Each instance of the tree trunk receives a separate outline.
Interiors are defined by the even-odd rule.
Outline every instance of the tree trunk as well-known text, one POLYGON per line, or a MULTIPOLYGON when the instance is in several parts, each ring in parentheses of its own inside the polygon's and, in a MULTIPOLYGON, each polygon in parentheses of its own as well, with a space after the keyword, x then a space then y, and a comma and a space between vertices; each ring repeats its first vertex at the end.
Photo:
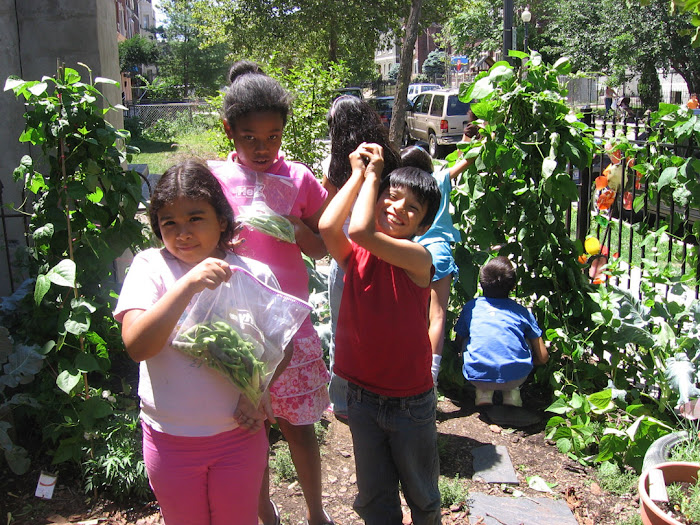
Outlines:
POLYGON ((335 21, 332 17, 329 29, 329 43, 328 54, 329 62, 333 64, 338 63, 338 38, 335 21))
POLYGON ((399 73, 397 77, 397 85, 392 117, 389 134, 391 141, 398 150, 400 148, 405 126, 405 117, 407 102, 407 91, 410 81, 414 49, 417 36, 422 4, 422 0, 412 0, 410 11, 401 50, 399 73))

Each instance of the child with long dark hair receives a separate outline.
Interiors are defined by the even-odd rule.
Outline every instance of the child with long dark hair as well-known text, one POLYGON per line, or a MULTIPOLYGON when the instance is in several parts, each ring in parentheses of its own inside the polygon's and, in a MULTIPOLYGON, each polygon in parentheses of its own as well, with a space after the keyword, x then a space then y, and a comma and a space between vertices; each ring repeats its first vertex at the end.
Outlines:
MULTIPOLYGON (((387 174, 400 166, 400 156, 388 139, 387 131, 376 111, 366 102, 354 96, 344 95, 335 99, 327 116, 331 149, 322 184, 328 191, 330 197, 334 196, 350 177, 352 171, 350 156, 363 142, 379 144, 383 149, 384 155, 383 175, 387 174)), ((342 378, 334 374, 332 370, 335 356, 335 336, 339 310, 343 289, 344 272, 333 259, 329 271, 328 285, 331 321, 331 335, 330 350, 331 378, 329 386, 329 393, 334 414, 344 420, 347 416, 347 382, 342 378)))

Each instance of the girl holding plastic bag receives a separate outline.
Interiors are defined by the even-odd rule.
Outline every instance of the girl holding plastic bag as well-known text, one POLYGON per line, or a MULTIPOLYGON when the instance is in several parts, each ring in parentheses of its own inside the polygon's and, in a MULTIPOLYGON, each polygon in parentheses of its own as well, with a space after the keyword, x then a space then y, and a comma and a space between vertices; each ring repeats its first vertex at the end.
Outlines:
MULTIPOLYGON (((249 61, 240 61, 233 64, 229 74, 230 83, 223 104, 223 124, 228 137, 234 142, 235 149, 224 162, 209 162, 213 173, 219 180, 235 212, 244 216, 238 252, 268 264, 277 278, 283 291, 305 301, 309 298, 308 275, 302 256, 302 252, 313 258, 321 258, 328 253, 318 233, 318 221, 327 203, 327 193, 307 167, 299 163, 287 161, 280 152, 283 131, 290 111, 291 96, 277 81, 266 75, 258 65, 249 61), (277 233, 281 228, 281 218, 290 221, 294 231, 293 240, 277 233), (261 219, 263 224, 251 223, 250 217, 261 219)), ((287 441, 305 498, 309 525, 319 525, 333 523, 323 508, 320 453, 314 426, 330 403, 327 386, 330 377, 324 362, 321 342, 311 322, 308 318, 296 334, 288 350, 288 362, 283 361, 284 372, 270 385, 270 397, 273 410, 281 431, 287 441)), ((281 520, 279 511, 269 496, 269 472, 266 471, 260 495, 259 517, 264 525, 278 525, 281 520)))
MULTIPOLYGON (((257 497, 267 460, 268 441, 263 428, 265 417, 274 418, 264 394, 259 411, 243 401, 240 391, 224 374, 172 346, 175 336, 202 294, 218 288, 231 279, 234 273, 245 272, 249 280, 267 288, 270 298, 275 296, 276 281, 269 268, 262 263, 240 257, 226 250, 234 231, 233 212, 218 182, 204 164, 187 161, 168 169, 157 184, 151 199, 150 222, 155 235, 163 241, 164 248, 144 250, 136 255, 124 282, 114 316, 122 325, 122 335, 128 354, 140 364, 139 390, 143 436, 143 453, 150 484, 157 498, 167 525, 190 524, 224 525, 233 522, 253 525, 257 523, 257 497)), ((266 363, 269 373, 281 359, 284 341, 278 341, 277 355, 266 363)))

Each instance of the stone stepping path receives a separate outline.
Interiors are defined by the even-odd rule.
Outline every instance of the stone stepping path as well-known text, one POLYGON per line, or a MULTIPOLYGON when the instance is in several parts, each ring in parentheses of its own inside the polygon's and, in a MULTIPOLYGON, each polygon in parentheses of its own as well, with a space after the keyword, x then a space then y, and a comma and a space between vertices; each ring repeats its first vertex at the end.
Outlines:
MULTIPOLYGON (((565 501, 542 497, 509 497, 495 496, 471 491, 467 499, 467 505, 470 509, 469 514, 469 524, 477 525, 577 525, 577 521, 565 501)), ((474 474, 473 478, 482 480, 487 483, 519 485, 519 481, 506 446, 485 445, 472 450, 474 474)))
POLYGON ((513 466, 506 446, 486 445, 472 449, 474 475, 474 479, 479 478, 488 483, 494 483, 519 484, 518 478, 513 466))
POLYGON ((493 423, 505 428, 521 428, 530 426, 539 423, 543 417, 539 414, 531 411, 525 408, 519 407, 499 405, 486 406, 485 412, 487 416, 493 423))
POLYGON ((577 521, 571 512, 565 501, 552 499, 544 497, 527 497, 513 498, 495 496, 472 492, 467 499, 467 503, 470 508, 469 519, 469 525, 531 525, 577 525, 577 521))

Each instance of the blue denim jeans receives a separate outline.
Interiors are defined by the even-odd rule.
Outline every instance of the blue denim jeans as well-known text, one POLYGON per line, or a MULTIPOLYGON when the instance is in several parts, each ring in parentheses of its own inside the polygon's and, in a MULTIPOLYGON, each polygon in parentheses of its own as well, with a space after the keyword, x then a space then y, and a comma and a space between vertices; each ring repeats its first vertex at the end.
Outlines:
POLYGON ((436 396, 433 389, 419 395, 401 398, 380 396, 349 382, 348 387, 348 419, 353 441, 358 491, 353 507, 367 525, 402 525, 402 514, 399 493, 399 482, 410 509, 414 525, 439 525, 441 521, 440 494, 438 489, 439 461, 437 446, 436 413, 436 396))
POLYGON ((347 381, 333 373, 333 368, 335 357, 335 337, 339 311, 344 284, 344 272, 339 267, 335 260, 332 260, 329 271, 328 284, 331 325, 331 337, 329 351, 331 375, 329 387, 329 395, 334 413, 343 416, 347 416, 347 381))

